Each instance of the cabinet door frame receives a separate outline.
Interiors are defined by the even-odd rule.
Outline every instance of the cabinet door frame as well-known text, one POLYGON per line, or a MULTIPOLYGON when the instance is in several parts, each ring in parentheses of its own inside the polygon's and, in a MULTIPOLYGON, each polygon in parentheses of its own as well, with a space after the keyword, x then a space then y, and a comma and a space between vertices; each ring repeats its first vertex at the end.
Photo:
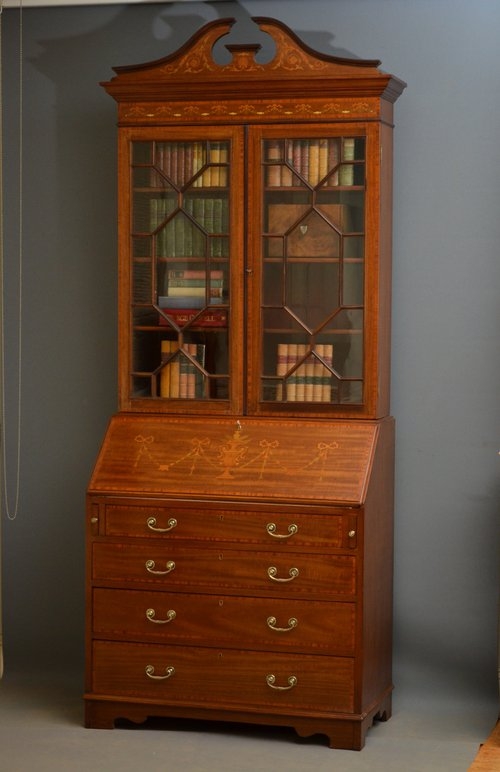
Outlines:
POLYGON ((388 413, 389 404, 391 260, 391 223, 392 185, 391 127, 375 122, 342 122, 337 123, 285 124, 251 126, 248 133, 248 169, 249 209, 252 213, 248 233, 247 304, 248 334, 248 414, 277 416, 310 415, 350 418, 378 418, 388 413), (364 137, 366 142, 365 151, 365 175, 364 228, 365 238, 364 263, 363 393, 362 403, 338 404, 322 402, 274 402, 261 400, 262 348, 262 328, 261 294, 263 265, 262 250, 264 180, 261 153, 262 142, 267 139, 337 137, 364 137))
POLYGON ((243 407, 243 314, 243 277, 244 233, 241 225, 244 208, 244 134, 242 126, 226 126, 120 127, 118 134, 118 256, 118 393, 120 410, 141 412, 201 414, 241 414, 243 407), (131 154, 133 141, 182 142, 199 140, 227 140, 230 144, 229 164, 230 186, 229 236, 230 240, 229 332, 228 337, 229 382, 228 399, 173 399, 158 397, 141 398, 133 395, 131 381, 133 336, 131 316, 132 290, 132 207, 133 195, 131 173, 131 154))

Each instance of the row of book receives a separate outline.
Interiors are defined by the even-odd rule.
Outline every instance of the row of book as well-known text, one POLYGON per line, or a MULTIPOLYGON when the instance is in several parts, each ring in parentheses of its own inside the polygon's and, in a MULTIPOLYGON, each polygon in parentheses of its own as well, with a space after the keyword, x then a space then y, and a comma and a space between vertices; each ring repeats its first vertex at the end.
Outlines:
POLYGON ((333 346, 329 344, 316 344, 314 350, 319 357, 314 356, 311 352, 306 358, 308 348, 307 344, 279 343, 277 347, 277 363, 276 374, 284 378, 297 362, 302 362, 287 379, 277 385, 276 400, 315 402, 331 402, 332 373, 328 368, 333 366, 333 346), (322 358, 328 367, 324 365, 318 357, 322 358))
POLYGON ((173 218, 165 222, 177 205, 170 197, 150 198, 149 232, 156 232, 156 254, 160 257, 204 256, 207 250, 206 237, 209 233, 211 244, 210 253, 212 257, 227 256, 227 235, 229 226, 228 219, 228 202, 226 198, 198 196, 184 199, 183 209, 175 214, 173 218), (186 216, 184 212, 192 216, 193 220, 186 216))
POLYGON ((355 138, 313 138, 290 140, 287 145, 286 160, 282 158, 281 144, 279 140, 268 142, 266 158, 270 163, 267 169, 267 186, 272 187, 289 187, 300 184, 290 167, 296 170, 301 177, 308 181, 310 185, 315 186, 325 179, 326 186, 352 186, 354 182, 354 165, 348 162, 355 160, 355 138))
POLYGON ((178 187, 184 187, 188 181, 193 179, 193 187, 226 187, 228 180, 228 143, 224 141, 218 142, 211 141, 207 150, 206 142, 195 141, 191 142, 173 142, 157 143, 155 161, 156 166, 178 187), (202 173, 198 174, 202 169, 202 173))
MULTIPOLYGON (((294 186, 292 167, 312 185, 316 185, 330 173, 327 185, 353 185, 354 167, 348 162, 355 161, 355 138, 350 137, 342 138, 322 138, 294 139, 287 142, 286 165, 281 152, 282 140, 268 140, 266 160, 274 162, 268 169, 267 185, 272 186, 294 186), (338 170, 333 171, 339 163, 343 163, 338 170)), ((177 187, 183 187, 192 179, 192 187, 228 187, 228 173, 229 147, 227 141, 210 142, 207 150, 206 143, 197 141, 191 142, 170 142, 158 143, 156 148, 155 165, 177 187)))
POLYGON ((164 398, 170 398, 199 399, 204 397, 204 375, 202 370, 191 360, 195 360, 203 369, 205 361, 205 344, 185 343, 182 351, 186 351, 189 357, 179 350, 178 341, 162 340, 161 345, 161 352, 162 362, 165 362, 160 373, 160 396, 164 398))

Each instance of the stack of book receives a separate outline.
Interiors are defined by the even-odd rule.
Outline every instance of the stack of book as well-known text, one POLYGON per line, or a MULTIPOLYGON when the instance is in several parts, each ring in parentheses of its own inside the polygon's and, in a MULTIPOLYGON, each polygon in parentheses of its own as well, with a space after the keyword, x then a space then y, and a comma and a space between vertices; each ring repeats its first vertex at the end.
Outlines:
POLYGON ((277 375, 282 377, 283 381, 278 384, 276 396, 279 401, 331 402, 332 373, 328 367, 332 367, 333 357, 333 346, 329 344, 316 344, 314 350, 317 355, 316 357, 312 352, 307 355, 308 348, 307 344, 279 343, 277 347, 277 375), (290 376, 286 376, 298 362, 300 363, 290 376))
POLYGON ((203 369, 205 360, 205 344, 185 343, 183 349, 179 350, 177 341, 163 340, 161 344, 161 353, 163 365, 160 375, 160 396, 164 398, 180 398, 189 399, 204 398, 204 376, 202 371, 192 360, 196 360, 203 369), (187 352, 188 356, 183 352, 187 352))
MULTIPOLYGON (((224 274, 222 270, 214 269, 209 271, 193 269, 170 269, 167 274, 167 294, 158 296, 158 305, 172 319, 178 324, 182 325, 194 319, 202 308, 212 305, 217 305, 223 303, 224 274)), ((210 313, 200 314, 200 324, 204 326, 224 326, 227 322, 227 309, 212 309, 210 313)), ((163 325, 168 323, 164 315, 160 313, 159 324, 163 325)))
POLYGON ((297 171, 300 176, 314 186, 325 180, 326 186, 352 186, 354 181, 354 166, 350 163, 340 163, 354 160, 355 152, 355 138, 320 138, 316 139, 296 139, 288 141, 286 163, 281 162, 280 141, 268 141, 267 160, 274 162, 268 166, 267 175, 267 183, 269 187, 277 186, 288 187, 300 184, 294 176, 292 168, 297 171))

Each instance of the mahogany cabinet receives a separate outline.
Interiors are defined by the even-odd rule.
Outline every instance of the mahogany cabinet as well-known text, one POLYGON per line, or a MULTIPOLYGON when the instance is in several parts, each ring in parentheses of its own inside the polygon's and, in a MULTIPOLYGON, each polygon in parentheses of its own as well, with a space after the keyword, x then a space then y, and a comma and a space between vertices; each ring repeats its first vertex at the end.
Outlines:
POLYGON ((325 734, 331 747, 361 749, 373 718, 389 718, 391 709, 392 553, 394 422, 389 413, 390 344, 392 109, 405 84, 378 69, 379 62, 341 59, 312 51, 279 21, 258 17, 253 21, 274 40, 274 55, 261 63, 257 45, 227 44, 228 61, 222 64, 213 52, 235 22, 228 18, 209 23, 172 56, 142 65, 115 68, 115 77, 102 85, 118 103, 119 213, 119 411, 110 421, 88 489, 86 726, 111 728, 119 717, 141 722, 149 716, 196 718, 294 727, 300 735, 325 734))

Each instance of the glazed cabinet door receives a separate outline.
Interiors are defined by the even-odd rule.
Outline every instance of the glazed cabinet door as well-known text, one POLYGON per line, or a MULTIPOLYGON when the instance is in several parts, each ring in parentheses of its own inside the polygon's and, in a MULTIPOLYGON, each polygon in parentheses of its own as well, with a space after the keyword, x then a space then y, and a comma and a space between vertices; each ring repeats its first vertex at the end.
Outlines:
POLYGON ((159 412, 204 412, 209 406, 210 412, 230 413, 241 411, 242 348, 240 344, 242 333, 243 144, 241 127, 121 129, 119 147, 120 284, 119 311, 120 339, 120 408, 159 412))
POLYGON ((378 347, 380 261, 380 172, 378 168, 380 153, 379 129, 376 125, 342 124, 335 126, 253 127, 250 132, 249 155, 251 209, 255 214, 250 225, 249 264, 249 311, 252 360, 250 367, 250 411, 256 413, 315 413, 359 417, 374 417, 378 409, 377 378, 383 364, 378 347))

